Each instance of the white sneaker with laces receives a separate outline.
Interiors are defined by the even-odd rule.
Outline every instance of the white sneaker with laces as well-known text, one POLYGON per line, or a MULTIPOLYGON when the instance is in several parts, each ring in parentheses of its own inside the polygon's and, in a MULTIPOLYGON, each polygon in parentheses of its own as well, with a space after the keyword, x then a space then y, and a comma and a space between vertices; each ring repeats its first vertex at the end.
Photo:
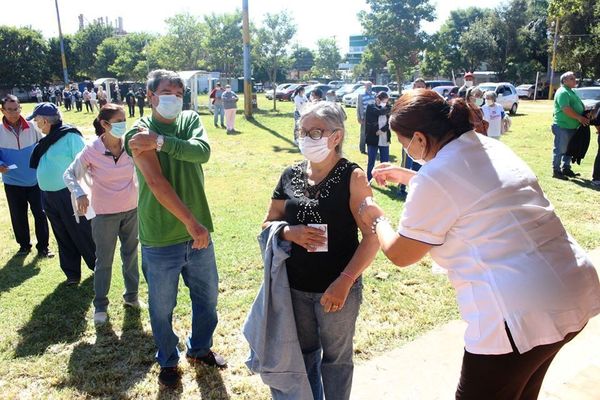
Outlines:
POLYGON ((124 301, 124 305, 137 309, 142 309, 146 305, 137 299, 133 301, 124 301))
POLYGON ((106 312, 96 312, 94 315, 94 323, 97 324, 102 324, 106 323, 108 316, 106 312))

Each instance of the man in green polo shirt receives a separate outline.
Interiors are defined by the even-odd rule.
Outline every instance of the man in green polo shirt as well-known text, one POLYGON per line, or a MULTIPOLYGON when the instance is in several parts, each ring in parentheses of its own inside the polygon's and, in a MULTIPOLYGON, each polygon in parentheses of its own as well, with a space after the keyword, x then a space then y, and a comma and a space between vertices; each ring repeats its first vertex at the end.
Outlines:
POLYGON ((213 245, 210 234, 213 229, 211 217, 204 189, 204 176, 202 166, 210 158, 210 148, 205 131, 198 115, 193 111, 182 111, 184 88, 183 80, 173 71, 155 70, 148 75, 147 89, 152 108, 152 115, 139 119, 131 131, 126 134, 125 146, 128 153, 134 157, 139 183, 139 196, 138 211, 143 272, 148 285, 150 318, 155 343, 158 348, 156 358, 160 366, 159 383, 168 387, 177 386, 180 381, 178 339, 172 328, 172 315, 176 302, 180 274, 189 290, 192 306, 192 331, 187 340, 186 356, 191 363, 199 362, 224 369, 227 364, 223 358, 211 350, 213 333, 217 324, 217 314, 218 276, 213 245))
POLYGON ((556 91, 554 99, 554 109, 552 131, 554 135, 553 164, 553 177, 559 179, 565 180, 569 177, 576 177, 577 175, 571 170, 570 163, 570 157, 565 154, 567 150, 569 142, 581 124, 588 125, 590 121, 582 115, 585 109, 581 100, 572 89, 576 87, 576 81, 575 74, 570 71, 563 74, 560 79, 562 86, 556 91))

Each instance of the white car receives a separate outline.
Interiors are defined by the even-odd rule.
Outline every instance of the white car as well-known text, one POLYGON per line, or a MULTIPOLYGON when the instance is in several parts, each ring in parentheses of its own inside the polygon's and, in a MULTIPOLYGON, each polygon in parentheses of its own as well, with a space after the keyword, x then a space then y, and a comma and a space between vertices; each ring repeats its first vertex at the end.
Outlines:
POLYGON ((593 86, 595 87, 589 87, 575 88, 574 91, 580 98, 584 104, 586 112, 595 108, 596 104, 600 103, 600 87, 593 86))
MULTIPOLYGON (((365 93, 365 87, 361 86, 352 92, 343 96, 343 102, 344 106, 349 107, 357 107, 357 100, 359 95, 365 93)), ((388 86, 382 85, 374 85, 371 90, 376 94, 381 91, 385 91, 389 94, 391 90, 388 86)))
POLYGON ((524 98, 533 99, 534 95, 535 85, 529 84, 523 84, 516 87, 517 93, 520 98, 524 98))
POLYGON ((519 97, 516 89, 511 83, 507 82, 488 82, 477 85, 484 93, 487 91, 494 91, 497 96, 496 102, 502 105, 505 111, 509 111, 510 115, 516 115, 519 103, 519 97))

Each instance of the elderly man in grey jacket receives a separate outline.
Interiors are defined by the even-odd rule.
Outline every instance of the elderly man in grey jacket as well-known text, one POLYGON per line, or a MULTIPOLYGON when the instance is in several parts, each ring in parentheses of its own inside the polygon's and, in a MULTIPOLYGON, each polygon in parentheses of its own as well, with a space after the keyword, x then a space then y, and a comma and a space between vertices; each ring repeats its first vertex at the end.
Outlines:
POLYGON ((365 82, 365 94, 359 94, 357 100, 357 114, 358 122, 360 125, 360 132, 359 149, 362 154, 366 154, 366 110, 368 105, 375 103, 375 94, 372 90, 372 82, 365 82))

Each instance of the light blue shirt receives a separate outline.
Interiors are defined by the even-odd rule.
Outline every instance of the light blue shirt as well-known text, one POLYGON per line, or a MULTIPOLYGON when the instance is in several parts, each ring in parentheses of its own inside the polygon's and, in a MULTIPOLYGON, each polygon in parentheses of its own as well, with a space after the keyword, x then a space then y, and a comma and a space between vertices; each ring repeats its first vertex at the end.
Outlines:
POLYGON ((69 132, 49 148, 45 154, 41 158, 37 170, 37 178, 40 189, 44 191, 58 191, 67 187, 63 179, 63 175, 66 170, 73 161, 79 152, 85 147, 85 143, 83 137, 73 132, 69 132))

